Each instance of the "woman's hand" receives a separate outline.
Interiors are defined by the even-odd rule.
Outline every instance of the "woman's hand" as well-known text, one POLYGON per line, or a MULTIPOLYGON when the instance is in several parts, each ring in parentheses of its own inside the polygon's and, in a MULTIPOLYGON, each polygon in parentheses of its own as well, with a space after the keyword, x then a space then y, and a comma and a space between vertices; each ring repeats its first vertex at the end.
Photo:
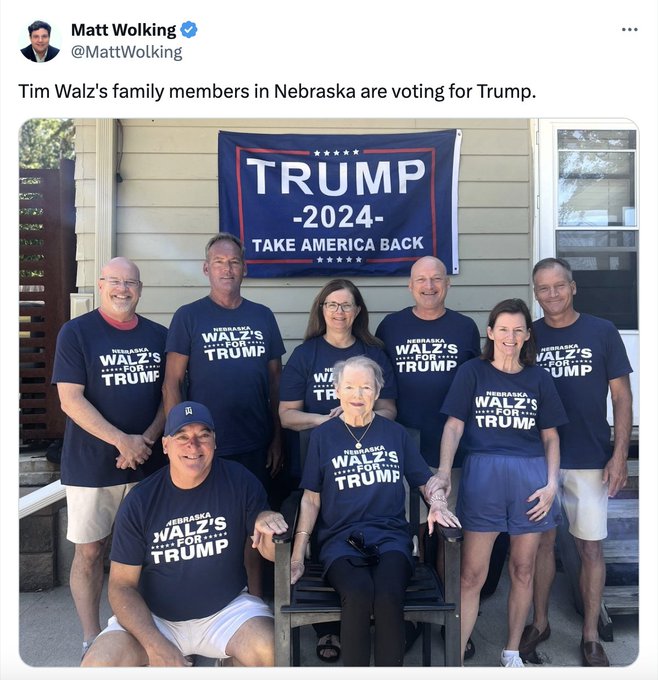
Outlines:
POLYGON ((343 412, 343 407, 339 405, 330 410, 329 414, 328 415, 328 419, 334 418, 340 416, 343 412))
POLYGON ((531 509, 525 513, 531 521, 536 522, 544 520, 548 514, 552 506, 557 490, 557 486, 550 483, 536 491, 526 500, 530 503, 537 501, 531 509))
POLYGON ((429 534, 432 535, 435 522, 445 527, 450 527, 461 528, 461 525, 458 519, 448 508, 447 501, 438 500, 434 502, 430 507, 428 514, 428 526, 429 534))
POLYGON ((305 569, 303 561, 291 560, 291 585, 295 584, 303 574, 305 569))
POLYGON ((446 473, 438 470, 436 474, 429 478, 429 479, 425 485, 423 492, 427 503, 431 505, 431 498, 436 494, 440 494, 446 497, 451 493, 451 477, 450 473, 446 473))

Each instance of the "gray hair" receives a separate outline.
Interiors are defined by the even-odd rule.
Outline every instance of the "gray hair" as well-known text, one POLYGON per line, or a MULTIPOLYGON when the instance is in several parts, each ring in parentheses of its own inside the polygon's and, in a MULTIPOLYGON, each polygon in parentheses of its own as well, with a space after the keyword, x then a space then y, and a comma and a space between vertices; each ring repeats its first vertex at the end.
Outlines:
POLYGON ((336 363, 333 368, 333 383, 335 388, 337 388, 342 378, 345 368, 359 368, 368 369, 372 371, 378 394, 384 386, 384 379, 383 372, 379 364, 372 359, 364 355, 358 355, 336 363))
POLYGON ((568 282, 573 280, 572 268, 570 264, 566 259, 558 257, 547 257, 537 262, 534 266, 532 272, 532 278, 533 280, 538 271, 545 269, 549 269, 558 266, 562 267, 566 273, 568 282))
POLYGON ((240 258, 244 263, 244 246, 241 240, 232 234, 225 232, 220 232, 211 238, 207 243, 205 247, 205 258, 208 260, 209 251, 214 244, 221 241, 229 241, 237 247, 239 251, 240 258))

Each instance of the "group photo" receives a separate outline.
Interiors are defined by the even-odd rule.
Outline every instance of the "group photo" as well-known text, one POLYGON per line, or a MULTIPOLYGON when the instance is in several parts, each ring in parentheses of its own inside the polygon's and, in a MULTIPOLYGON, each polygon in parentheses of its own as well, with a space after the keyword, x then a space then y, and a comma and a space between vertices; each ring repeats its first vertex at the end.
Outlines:
POLYGON ((632 665, 639 652, 639 473, 638 134, 632 121, 597 119, 30 119, 22 127, 19 165, 20 521, 20 656, 30 666, 135 667, 437 666, 530 668, 632 665))

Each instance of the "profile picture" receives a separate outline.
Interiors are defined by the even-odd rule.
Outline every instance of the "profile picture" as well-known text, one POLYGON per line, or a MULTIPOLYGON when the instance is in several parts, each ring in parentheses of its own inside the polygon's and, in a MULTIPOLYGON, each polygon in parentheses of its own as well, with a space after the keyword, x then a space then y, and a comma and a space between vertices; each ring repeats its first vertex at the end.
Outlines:
POLYGON ((50 43, 51 35, 51 25, 43 20, 34 20, 27 28, 30 44, 20 50, 26 59, 37 63, 50 61, 56 57, 60 50, 50 43))

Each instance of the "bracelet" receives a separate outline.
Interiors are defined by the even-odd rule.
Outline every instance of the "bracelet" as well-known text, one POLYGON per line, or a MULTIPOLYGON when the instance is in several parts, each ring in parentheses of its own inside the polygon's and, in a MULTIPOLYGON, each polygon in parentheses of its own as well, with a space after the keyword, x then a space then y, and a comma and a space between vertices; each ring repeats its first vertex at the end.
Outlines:
POLYGON ((295 532, 295 535, 302 534, 303 534, 310 537, 311 534, 309 532, 302 530, 300 530, 295 532))
POLYGON ((291 560, 291 565, 294 564, 304 564, 303 561, 295 560, 291 560))
POLYGON ((447 504, 447 500, 445 496, 441 495, 440 496, 440 492, 437 492, 431 496, 429 500, 430 505, 436 502, 440 502, 445 503, 447 504))

